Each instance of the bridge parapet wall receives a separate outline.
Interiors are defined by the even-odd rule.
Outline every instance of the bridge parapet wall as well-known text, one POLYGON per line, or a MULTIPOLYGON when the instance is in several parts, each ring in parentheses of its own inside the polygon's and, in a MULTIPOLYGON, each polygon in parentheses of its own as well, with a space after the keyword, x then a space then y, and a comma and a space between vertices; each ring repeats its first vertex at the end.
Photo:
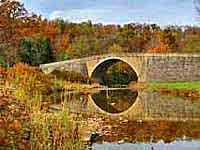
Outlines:
POLYGON ((148 81, 159 81, 163 82, 170 81, 183 81, 200 80, 200 54, 153 54, 147 53, 143 54, 139 53, 121 53, 119 54, 109 54, 93 56, 84 58, 65 61, 48 64, 40 65, 41 68, 44 72, 49 73, 56 69, 58 70, 73 71, 86 75, 91 76, 92 73, 97 66, 107 60, 112 59, 118 59, 123 61, 127 63, 134 69, 138 76, 139 81, 143 82, 148 81))
POLYGON ((146 80, 149 81, 165 81, 163 82, 170 81, 185 81, 200 80, 200 55, 188 55, 184 54, 186 55, 160 55, 152 56, 148 57, 147 61, 146 76, 146 80))
POLYGON ((44 72, 48 74, 54 71, 55 70, 63 71, 76 72, 86 76, 88 76, 88 73, 86 63, 85 61, 81 61, 77 59, 78 60, 69 61, 65 61, 53 63, 40 65, 40 67, 43 71, 44 72))

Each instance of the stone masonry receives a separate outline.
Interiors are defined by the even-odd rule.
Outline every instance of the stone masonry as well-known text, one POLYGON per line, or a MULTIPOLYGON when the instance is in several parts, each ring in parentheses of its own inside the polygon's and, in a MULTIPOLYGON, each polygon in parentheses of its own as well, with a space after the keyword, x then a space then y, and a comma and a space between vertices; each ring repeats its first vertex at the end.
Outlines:
POLYGON ((83 58, 53 63, 40 65, 40 67, 45 73, 49 73, 56 69, 58 70, 75 71, 84 75, 91 77, 93 77, 93 73, 95 72, 96 68, 105 63, 104 68, 108 61, 111 62, 112 60, 115 61, 117 60, 122 61, 128 64, 133 68, 136 73, 138 77, 138 82, 153 81, 159 81, 163 82, 170 81, 185 81, 200 80, 200 54, 153 54, 147 53, 143 54, 139 53, 120 53, 118 54, 108 54, 83 58))

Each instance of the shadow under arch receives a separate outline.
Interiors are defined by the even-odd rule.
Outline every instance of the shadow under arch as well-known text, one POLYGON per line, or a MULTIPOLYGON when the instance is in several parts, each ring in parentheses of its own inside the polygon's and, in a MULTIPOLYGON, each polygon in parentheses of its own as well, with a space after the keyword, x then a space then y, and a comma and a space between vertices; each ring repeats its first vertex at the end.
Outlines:
MULTIPOLYGON (((104 114, 112 116, 119 116, 127 114, 134 109, 137 104, 139 101, 139 92, 137 91, 132 91, 128 89, 126 89, 133 93, 132 97, 133 98, 129 99, 131 103, 124 108, 120 110, 114 110, 114 113, 112 107, 110 110, 107 108, 111 108, 105 105, 107 105, 107 99, 103 97, 101 99, 95 98, 96 97, 92 95, 88 95, 89 100, 91 101, 93 105, 97 108, 98 111, 104 114)), ((124 103, 124 99, 120 99, 122 103, 124 103)), ((110 90, 113 91, 119 92, 119 90, 110 90)), ((101 90, 99 93, 102 91, 106 91, 105 90, 101 90)), ((120 90, 125 90, 123 89, 122 89, 120 90)), ((94 94, 99 94, 97 93, 96 93, 94 94)), ((123 96, 124 98, 124 95, 123 96)))
POLYGON ((134 78, 134 82, 135 80, 137 83, 139 76, 139 74, 137 70, 133 64, 126 60, 122 58, 118 57, 109 57, 104 59, 103 59, 96 64, 90 71, 89 73, 89 77, 94 79, 98 81, 100 84, 104 84, 102 83, 107 79, 106 72, 108 69, 110 67, 115 64, 119 62, 121 62, 129 66, 131 68, 130 72, 131 71, 134 78))

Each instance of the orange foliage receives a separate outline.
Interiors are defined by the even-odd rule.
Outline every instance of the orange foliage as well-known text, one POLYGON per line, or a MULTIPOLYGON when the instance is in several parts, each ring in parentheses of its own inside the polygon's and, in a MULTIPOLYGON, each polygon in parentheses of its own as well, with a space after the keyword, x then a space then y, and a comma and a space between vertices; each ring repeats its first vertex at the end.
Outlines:
POLYGON ((0 66, 0 77, 3 78, 5 77, 6 73, 6 69, 5 68, 0 66))
POLYGON ((66 35, 62 36, 64 35, 60 36, 58 36, 54 39, 54 43, 53 46, 55 47, 53 47, 55 51, 53 51, 57 54, 59 54, 59 52, 62 52, 68 49, 70 44, 70 41, 69 36, 64 36, 66 35))
POLYGON ((12 122, 9 126, 10 130, 15 131, 13 132, 19 133, 22 128, 21 122, 18 120, 14 120, 13 123, 12 122))
POLYGON ((150 53, 167 53, 171 52, 171 51, 168 45, 166 45, 162 43, 160 43, 160 46, 152 48, 147 51, 150 53))
POLYGON ((39 70, 38 68, 32 67, 29 66, 25 64, 20 63, 15 65, 14 66, 6 71, 6 76, 4 73, 4 79, 8 82, 16 85, 17 86, 27 90, 30 91, 34 92, 34 90, 40 91, 43 92, 48 92, 48 90, 51 86, 53 84, 52 81, 52 76, 48 75, 46 75, 39 70))

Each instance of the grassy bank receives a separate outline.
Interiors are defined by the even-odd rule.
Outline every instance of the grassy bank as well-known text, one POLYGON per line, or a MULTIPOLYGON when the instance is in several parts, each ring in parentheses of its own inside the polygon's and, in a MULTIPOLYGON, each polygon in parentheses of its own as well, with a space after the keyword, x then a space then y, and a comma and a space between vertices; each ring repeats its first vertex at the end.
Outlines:
POLYGON ((157 82, 150 82, 149 85, 149 89, 156 91, 162 94, 171 94, 176 96, 180 96, 185 98, 198 99, 200 98, 200 81, 190 81, 186 82, 163 82, 165 83, 157 82))
POLYGON ((163 88, 179 90, 189 90, 200 91, 200 81, 190 81, 188 82, 151 82, 149 83, 150 87, 154 89, 157 88, 163 88))

